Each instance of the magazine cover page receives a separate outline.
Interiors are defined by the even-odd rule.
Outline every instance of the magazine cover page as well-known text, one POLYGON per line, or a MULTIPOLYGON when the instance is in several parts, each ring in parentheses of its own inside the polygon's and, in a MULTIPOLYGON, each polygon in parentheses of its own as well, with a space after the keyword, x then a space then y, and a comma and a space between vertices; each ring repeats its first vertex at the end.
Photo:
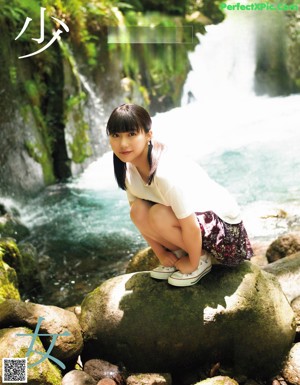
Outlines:
POLYGON ((300 377, 300 129, 300 0, 294 0, 120 0, 0 0, 0 322, 0 383, 42 385, 219 385, 299 385, 300 377))

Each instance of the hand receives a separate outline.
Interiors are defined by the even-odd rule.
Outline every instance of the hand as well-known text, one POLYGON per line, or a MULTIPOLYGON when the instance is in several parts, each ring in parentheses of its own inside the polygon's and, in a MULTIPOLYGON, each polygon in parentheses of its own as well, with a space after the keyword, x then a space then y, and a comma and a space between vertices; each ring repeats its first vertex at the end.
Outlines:
POLYGON ((192 265, 188 256, 184 256, 177 260, 176 264, 175 262, 175 267, 183 274, 188 274, 192 273, 195 269, 192 265))
POLYGON ((158 256, 160 262, 163 266, 170 267, 174 266, 175 264, 178 260, 174 253, 170 252, 171 251, 163 250, 165 251, 158 256))

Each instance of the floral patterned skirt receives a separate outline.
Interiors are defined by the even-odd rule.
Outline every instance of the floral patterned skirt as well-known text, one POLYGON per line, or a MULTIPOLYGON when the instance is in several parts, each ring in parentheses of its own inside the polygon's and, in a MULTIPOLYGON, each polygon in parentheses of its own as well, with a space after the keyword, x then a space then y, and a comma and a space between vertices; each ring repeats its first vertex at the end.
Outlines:
POLYGON ((215 259, 222 264, 230 266, 235 266, 245 260, 249 260, 253 255, 253 251, 245 228, 242 222, 235 224, 229 224, 225 222, 212 211, 209 211, 200 213, 198 212, 195 213, 201 229, 202 235, 202 245, 203 249, 212 254, 215 259))

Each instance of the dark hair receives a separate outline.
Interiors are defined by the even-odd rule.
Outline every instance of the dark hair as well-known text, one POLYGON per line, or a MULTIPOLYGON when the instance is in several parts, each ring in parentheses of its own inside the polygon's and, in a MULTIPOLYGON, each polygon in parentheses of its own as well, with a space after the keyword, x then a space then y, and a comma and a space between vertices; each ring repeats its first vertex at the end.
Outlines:
MULTIPOLYGON (((116 133, 130 132, 135 131, 139 132, 143 129, 146 134, 151 130, 152 122, 150 115, 143 107, 133 104, 123 104, 114 109, 111 114, 107 123, 106 131, 107 135, 112 135, 116 133)), ((161 153, 164 147, 163 144, 155 141, 154 143, 150 142, 148 148, 148 160, 150 168, 149 178, 147 183, 150 185, 153 180, 161 153)), ((126 169, 127 171, 126 163, 121 161, 115 154, 113 155, 114 171, 115 177, 120 188, 126 191, 126 169)))

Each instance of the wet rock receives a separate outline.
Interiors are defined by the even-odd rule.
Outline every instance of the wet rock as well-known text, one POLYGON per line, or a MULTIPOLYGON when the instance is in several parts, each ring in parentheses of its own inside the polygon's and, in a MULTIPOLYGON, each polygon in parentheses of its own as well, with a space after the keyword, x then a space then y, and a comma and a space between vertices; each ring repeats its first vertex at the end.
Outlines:
POLYGON ((98 356, 100 351, 102 358, 111 362, 122 362, 130 372, 171 372, 191 369, 203 364, 214 362, 228 363, 235 371, 247 375, 253 373, 257 376, 269 376, 275 373, 294 340, 295 334, 294 314, 276 278, 249 262, 245 262, 234 269, 222 266, 214 266, 211 272, 196 285, 184 288, 174 288, 165 281, 158 281, 151 279, 148 273, 127 274, 113 278, 105 282, 86 297, 82 303, 80 321, 84 335, 85 343, 82 355, 84 361, 98 356))
POLYGON ((289 353, 285 362, 284 367, 282 371, 282 374, 285 380, 289 383, 295 385, 299 385, 300 383, 300 343, 296 343, 292 348, 289 353))
POLYGON ((84 371, 94 378, 96 381, 100 381, 102 379, 109 378, 113 380, 114 380, 117 385, 121 385, 125 384, 124 380, 118 366, 110 363, 106 361, 99 359, 92 359, 85 362, 84 367, 84 371))
POLYGON ((19 214, 17 210, 5 207, 4 204, 0 204, 0 237, 11 237, 18 242, 22 240, 27 237, 30 233, 28 228, 23 224, 19 218, 19 214))
POLYGON ((18 289, 18 282, 17 275, 14 269, 8 265, 3 261, 3 257, 4 251, 0 246, 0 303, 6 301, 4 300, 11 299, 20 300, 20 295, 18 289))
MULTIPOLYGON (((14 358, 12 357, 24 358, 32 341, 32 335, 24 336, 19 336, 16 334, 32 334, 33 330, 26 328, 20 327, 18 328, 0 329, 0 372, 2 372, 2 358, 14 358)), ((28 367, 28 384, 47 385, 61 385, 62 381, 61 373, 57 366, 52 363, 50 359, 46 358, 46 359, 30 368, 28 367)), ((38 336, 37 337, 32 348, 35 352, 30 355, 28 358, 28 365, 32 365, 36 363, 41 359, 41 355, 36 352, 40 352, 46 354, 43 346, 38 336)))
POLYGON ((300 295, 300 252, 297 253, 274 262, 263 268, 263 270, 275 276, 278 280, 284 293, 289 301, 291 302, 300 295))
MULTIPOLYGON (((7 300, 0 305, 0 328, 23 326, 29 327, 34 330, 40 317, 43 317, 40 329, 40 333, 51 334, 61 334, 68 331, 71 335, 58 337, 52 351, 53 356, 65 363, 71 361, 76 360, 82 349, 83 345, 81 330, 78 319, 75 314, 66 310, 53 306, 48 306, 31 303, 27 303, 14 300, 7 300)), ((52 337, 44 337, 43 343, 48 347, 50 345, 52 337)))
POLYGON ((231 378, 226 376, 217 376, 215 377, 206 379, 197 383, 197 384, 194 385, 239 385, 238 382, 231 378))
POLYGON ((300 251, 300 235, 298 234, 288 234, 280 237, 273 242, 271 244, 268 248, 266 252, 266 256, 269 262, 273 262, 280 259, 285 257, 296 253, 300 251))
POLYGON ((88 374, 83 371, 79 370, 73 370, 69 372, 64 376, 62 381, 62 385, 97 385, 97 381, 95 380, 88 374))
POLYGON ((140 374, 134 374, 129 376, 126 381, 126 385, 172 385, 172 379, 170 374, 142 373, 140 374))

